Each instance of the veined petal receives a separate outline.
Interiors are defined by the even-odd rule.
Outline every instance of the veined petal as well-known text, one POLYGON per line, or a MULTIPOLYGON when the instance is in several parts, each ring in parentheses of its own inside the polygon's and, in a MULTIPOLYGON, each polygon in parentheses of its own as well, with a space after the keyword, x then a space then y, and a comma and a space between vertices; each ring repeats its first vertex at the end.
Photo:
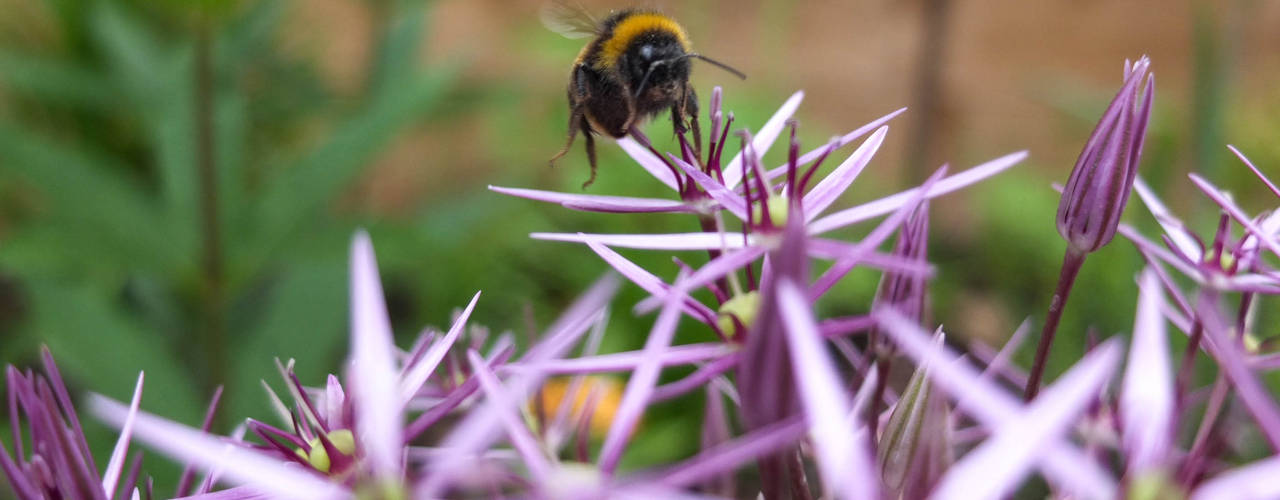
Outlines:
POLYGON ((832 496, 847 499, 878 499, 879 479, 873 471, 865 432, 856 432, 845 423, 850 411, 846 394, 823 344, 823 340, 812 314, 811 306, 797 285, 786 277, 778 285, 778 307, 786 326, 785 331, 797 384, 803 404, 824 486, 832 496))
POLYGON ((348 396, 354 399, 356 438, 363 451, 370 470, 382 480, 398 480, 403 449, 402 420, 403 404, 396 390, 398 386, 395 357, 395 349, 372 244, 367 233, 359 231, 352 241, 350 271, 351 301, 351 361, 348 367, 351 392, 348 396))
POLYGON ((586 211, 614 213, 686 212, 695 212, 695 208, 677 200, 599 195, 575 194, 540 190, 494 186, 487 186, 492 191, 512 196, 559 204, 568 208, 586 211))
POLYGON ((140 372, 136 383, 135 390, 116 445, 112 453, 102 479, 102 487, 107 499, 114 498, 117 485, 124 463, 137 414, 139 409, 144 380, 144 373, 140 372))
POLYGON ((534 239, 585 243, 589 241, 613 247, 656 250, 689 250, 730 249, 740 248, 744 246, 742 238, 713 232, 665 234, 595 234, 573 233, 548 233, 536 232, 529 235, 534 239))
POLYGON ((1199 175, 1192 173, 1189 176, 1196 185, 1217 204, 1225 210, 1234 219, 1256 236, 1260 244, 1278 256, 1280 256, 1280 244, 1275 239, 1274 235, 1269 234, 1261 228, 1232 201, 1230 197, 1199 175))
MULTIPOLYGON (((652 295, 661 295, 668 290, 669 286, 660 279, 609 248, 593 241, 586 241, 587 245, 618 272, 652 295)), ((682 303, 682 307, 687 314, 708 323, 714 322, 718 315, 705 305, 688 297, 682 303)))
POLYGON ((747 220, 747 206, 744 198, 726 187, 697 168, 678 158, 672 157, 671 160, 679 167, 717 202, 723 207, 728 210, 741 220, 747 220))
MULTIPOLYGON (((766 253, 766 248, 759 246, 752 246, 734 252, 722 254, 701 267, 686 279, 679 282, 670 290, 666 294, 678 293, 684 295, 743 267, 752 263, 766 253), (676 287, 681 287, 677 292, 676 287)), ((665 296, 653 295, 636 304, 633 309, 638 314, 643 314, 651 311, 662 304, 665 296)))
POLYGON ((680 315, 679 305, 684 296, 683 286, 679 283, 667 294, 662 310, 648 335, 644 349, 646 356, 636 367, 629 379, 623 396, 600 451, 599 469, 606 474, 614 472, 621 458, 622 453, 645 409, 656 384, 662 368, 660 361, 662 356, 670 347, 680 315))
POLYGON ((1201 247, 1194 237, 1187 231, 1183 222, 1171 213, 1140 176, 1135 178, 1134 187, 1144 204, 1162 227, 1169 238, 1182 253, 1197 262, 1203 259, 1201 247))
POLYGON ((1233 145, 1227 145, 1228 149, 1232 151, 1277 197, 1280 197, 1280 189, 1267 177, 1242 153, 1233 145))
MULTIPOLYGON (((893 195, 836 212, 815 220, 809 224, 809 233, 815 235, 893 212, 909 201, 920 188, 913 188, 893 195)), ((992 160, 938 181, 932 188, 927 191, 925 197, 931 199, 963 188, 1004 171, 1025 159, 1028 155, 1025 150, 992 160)))
MULTIPOLYGON (((516 363, 507 365, 505 369, 516 371, 537 371, 549 374, 579 374, 632 371, 653 355, 644 350, 622 352, 532 363, 516 363)), ((656 358, 660 366, 675 366, 696 363, 720 357, 733 351, 731 347, 722 343, 698 343, 671 347, 656 358)))
POLYGON ((507 430, 508 438, 521 456, 523 465, 527 468, 535 485, 545 484, 551 465, 546 456, 527 427, 517 414, 517 404, 504 390, 496 377, 489 369, 487 365, 477 352, 470 350, 467 354, 471 366, 489 402, 489 410, 497 415, 507 430))
MULTIPOLYGON (((1016 415, 1022 413, 1022 406, 1018 399, 982 376, 979 372, 944 346, 933 343, 929 334, 890 307, 873 313, 883 327, 882 331, 918 364, 930 365, 929 375, 934 384, 952 397, 958 408, 982 423, 987 429, 996 430, 1003 428, 1016 415)), ((1040 459, 1040 467, 1055 485, 1081 498, 1100 500, 1115 498, 1116 487, 1115 480, 1092 459, 1064 440, 1056 439, 1046 446, 1048 454, 1040 459)))
POLYGON ((1190 500, 1266 500, 1280 497, 1280 481, 1275 481, 1276 477, 1280 477, 1280 457, 1272 457, 1227 471, 1201 484, 1190 497, 1190 500))
POLYGON ((628 136, 617 140, 617 144, 641 166, 658 180, 673 190, 677 190, 678 186, 673 172, 663 161, 647 148, 628 136))
MULTIPOLYGON (((905 112, 907 108, 903 107, 898 109, 862 126, 849 133, 837 138, 826 145, 815 149, 799 157, 797 161, 797 167, 807 165, 818 159, 827 148, 839 148, 847 145, 870 132, 877 129, 895 117, 905 112)), ((771 181, 785 174, 790 165, 785 164, 768 171, 765 176, 766 180, 771 181)))
POLYGON ((1123 427, 1123 440, 1128 460, 1127 467, 1131 474, 1140 472, 1163 465, 1173 433, 1174 399, 1166 327, 1161 310, 1163 301, 1159 280, 1154 270, 1148 268, 1141 275, 1138 305, 1130 350, 1119 403, 1123 427))
POLYGON ((1120 348, 1117 341, 1111 340, 1095 349, 1037 398, 1019 415, 1006 421, 992 436, 954 465, 943 478, 931 497, 938 500, 1000 499, 1010 494, 1054 441, 1058 441, 1097 397, 1101 389, 1109 379, 1120 357, 1120 348))
MULTIPOLYGON (((326 479, 297 467, 287 466, 284 461, 221 440, 202 432, 144 412, 138 412, 135 416, 134 436, 178 462, 198 464, 210 469, 221 469, 226 479, 233 483, 252 487, 275 498, 304 500, 352 498, 349 492, 326 479)), ((131 411, 116 401, 93 393, 89 400, 90 411, 109 424, 117 428, 122 427, 131 411)))
POLYGON ((735 470, 743 464, 781 449, 794 443, 805 434, 808 425, 802 418, 795 417, 751 432, 734 440, 718 445, 666 470, 656 479, 657 483, 673 487, 682 487, 692 485, 707 478, 735 470))
MULTIPOLYGON (((787 121, 793 116, 804 97, 804 93, 800 91, 791 96, 754 136, 751 142, 750 149, 760 156, 763 157, 784 128, 787 121)), ((742 179, 743 170, 742 165, 745 150, 740 152, 722 169, 725 181, 724 185, 730 189, 735 188, 742 179)))
POLYGON ((407 403, 428 379, 460 335, 482 292, 478 291, 455 321, 451 328, 444 337, 430 347, 425 355, 407 371, 401 382, 401 401, 407 403))
POLYGON ((875 155, 887 134, 888 126, 883 126, 878 129, 841 164, 804 195, 802 204, 806 221, 811 221, 819 215, 843 194, 875 155))

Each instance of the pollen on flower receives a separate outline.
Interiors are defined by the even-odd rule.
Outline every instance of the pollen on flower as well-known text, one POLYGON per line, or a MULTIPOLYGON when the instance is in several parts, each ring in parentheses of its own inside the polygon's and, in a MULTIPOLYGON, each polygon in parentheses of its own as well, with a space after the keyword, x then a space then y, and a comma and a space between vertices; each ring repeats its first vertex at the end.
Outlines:
POLYGON ((744 328, 748 328, 753 324, 760 306, 760 294, 756 291, 751 291, 734 296, 723 304, 719 309, 717 323, 722 332, 735 332, 734 317, 744 328))
MULTIPOLYGON (((308 442, 309 452, 305 451, 301 448, 296 449, 296 454, 317 470, 324 473, 329 473, 332 462, 322 441, 317 437, 308 442)), ((340 429, 329 432, 326 437, 339 452, 349 456, 354 455, 355 449, 354 437, 352 431, 345 429, 340 429)))
POLYGON ((578 418, 585 412, 589 412, 591 436, 601 437, 608 432, 620 404, 624 388, 622 383, 612 377, 594 376, 586 376, 574 391, 572 378, 557 378, 549 380, 540 392, 542 408, 549 412, 555 412, 567 398, 572 398, 570 413, 578 418))
POLYGON ((755 205, 752 209, 753 220, 757 221, 761 221, 765 220, 763 216, 764 209, 768 211, 770 224, 776 227, 782 227, 786 225, 788 214, 789 216, 789 200, 783 196, 770 196, 766 202, 762 205, 755 205))

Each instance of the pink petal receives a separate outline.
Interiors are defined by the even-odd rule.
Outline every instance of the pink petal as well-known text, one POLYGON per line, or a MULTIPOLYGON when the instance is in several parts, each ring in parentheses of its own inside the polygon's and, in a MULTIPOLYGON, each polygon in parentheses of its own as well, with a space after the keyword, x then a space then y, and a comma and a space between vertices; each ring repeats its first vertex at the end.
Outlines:
POLYGON ((351 358, 348 375, 350 381, 356 421, 355 435, 371 471, 383 480, 398 480, 401 468, 400 461, 403 450, 402 419, 403 404, 396 390, 398 385, 392 332, 385 305, 373 248, 367 233, 360 231, 355 236, 352 243, 350 265, 351 307, 351 358))
POLYGON ((521 455, 523 466, 527 468, 535 485, 545 484, 551 465, 526 425, 517 414, 517 403, 505 392, 497 378, 489 369, 486 362, 474 351, 468 351, 468 359, 481 387, 489 401, 489 411, 495 413, 500 419, 512 444, 521 455))
MULTIPOLYGON (((208 469, 221 469, 226 479, 235 484, 250 486, 275 498, 306 500, 351 498, 350 493, 326 479, 298 467, 290 466, 283 461, 237 445, 227 443, 201 431, 143 412, 134 414, 135 424, 134 436, 178 462, 198 464, 208 469)), ((94 393, 89 400, 90 411, 112 426, 122 427, 131 412, 118 402, 94 393)))
MULTIPOLYGON (((634 370, 653 355, 645 350, 637 350, 535 363, 519 363, 509 364, 505 368, 509 370, 522 370, 537 371, 549 374, 579 374, 629 371, 634 370)), ((699 343, 671 347, 656 358, 660 366, 674 366, 691 364, 717 358, 733 351, 730 346, 720 343, 699 343)))
POLYGON ((1173 215, 1144 181, 1141 177, 1135 177, 1134 187, 1144 204, 1163 228, 1165 233, 1177 248, 1185 255, 1195 261, 1199 261, 1203 258, 1200 246, 1196 239, 1187 231, 1183 222, 1173 215))
POLYGON ((744 198, 729 189, 697 168, 678 158, 670 159, 701 187, 710 196, 723 207, 728 210, 741 220, 747 220, 747 207, 744 198))
POLYGON ((1227 145, 1228 149, 1232 151, 1277 197, 1280 197, 1280 189, 1268 178, 1242 153, 1233 145, 1227 145))
POLYGON ((1238 222, 1256 236, 1260 243, 1276 255, 1280 257, 1280 243, 1277 242, 1274 234, 1269 234, 1261 228, 1232 201, 1230 197, 1200 176, 1193 173, 1188 175, 1195 184, 1238 222))
MULTIPOLYGON (((873 313, 881 322, 884 333, 918 364, 930 366, 929 374, 934 384, 952 397, 960 410, 971 416, 988 429, 997 431, 1010 423, 1012 418, 1023 411, 1020 400, 985 378, 967 362, 960 358, 944 346, 935 344, 928 333, 890 308, 873 313)), ((1081 498, 1102 500, 1114 498, 1116 490, 1115 480, 1092 459, 1064 440, 1055 440, 1047 446, 1049 454, 1040 460, 1040 467, 1054 484, 1081 498)))
POLYGON ((1203 483, 1192 493, 1189 500, 1266 500, 1280 498, 1280 481, 1275 481, 1280 475, 1280 457, 1272 457, 1226 471, 1203 483))
POLYGON ((672 171, 666 164, 651 151, 628 136, 617 140, 618 145, 639 164, 655 178, 673 190, 678 190, 678 185, 672 171))
POLYGON ((803 197, 803 205, 806 222, 811 221, 837 200, 839 196, 843 194, 875 155, 887 134, 888 127, 884 126, 879 129, 852 153, 850 157, 824 178, 807 193, 803 197))
POLYGON ((455 321, 445 337, 432 345, 422 359, 407 370, 401 382, 401 400, 406 403, 413 398, 437 367, 462 332, 481 294, 479 290, 455 321))
MULTIPOLYGON (((805 166, 818 159, 827 148, 839 148, 850 143, 868 133, 880 127, 897 116, 908 110, 904 107, 896 110, 866 124, 861 127, 803 155, 797 161, 797 166, 805 166)), ((790 165, 785 164, 766 172, 765 179, 771 181, 785 174, 790 165)))
POLYGON ((778 306, 783 320, 793 367, 810 430, 811 439, 825 488, 837 498, 877 500, 879 479, 873 470, 865 432, 855 433, 846 420, 851 413, 847 396, 834 368, 812 314, 812 307, 796 284, 785 278, 778 285, 778 306))
MULTIPOLYGON (((782 131, 787 121, 793 116, 804 97, 802 90, 792 95, 754 136, 751 142, 751 149, 757 153, 762 158, 782 131)), ((724 185, 730 189, 735 188, 742 179, 743 170, 742 165, 744 152, 740 151, 723 169, 723 173, 725 181, 724 185)))
MULTIPOLYGON (((735 252, 722 254, 706 264, 676 286, 681 287, 678 293, 683 295, 695 290, 743 267, 749 265, 765 253, 767 249, 760 246, 751 246, 735 252)), ((633 309, 638 314, 644 314, 661 305, 664 299, 660 296, 655 295, 647 298, 636 304, 633 309)), ((667 293, 677 293, 674 289, 667 293)))
POLYGON ((122 471, 134 425, 140 404, 144 379, 144 373, 140 372, 136 383, 135 390, 116 445, 112 453, 102 479, 102 487, 108 499, 114 497, 120 475, 122 471))
POLYGON ((1078 417, 1096 400, 1103 386, 1107 383, 1120 357, 1120 345, 1113 340, 1100 345, 1057 381, 1014 418, 1009 418, 981 445, 967 454, 961 461, 953 465, 931 495, 932 499, 942 500, 999 499, 1010 495, 1034 465, 1077 421, 1078 417))
POLYGON ((645 357, 635 369, 629 379, 623 396, 600 451, 599 469, 606 474, 614 472, 620 460, 626 444, 632 436, 636 426, 644 412, 662 369, 661 358, 670 347, 680 315, 679 305, 684 296, 683 286, 679 283, 666 296, 662 310, 648 336, 644 347, 645 357))
POLYGON ((665 234, 595 234, 573 233, 537 233, 530 233, 531 238, 545 240, 586 243, 593 242, 613 247, 658 250, 697 250, 742 248, 744 244, 740 235, 735 236, 712 232, 665 234))
MULTIPOLYGON (((809 224, 809 234, 819 234, 866 220, 895 211, 910 199, 919 188, 915 188, 870 202, 836 212, 816 220, 809 224)), ((1023 151, 998 158, 938 181, 926 194, 926 198, 931 199, 963 188, 999 173, 1017 164, 1027 157, 1027 152, 1023 151)))
MULTIPOLYGON (((666 293, 668 285, 660 279, 609 248, 593 241, 586 241, 587 245, 618 272, 652 295, 660 295, 666 293)), ((682 300, 682 307, 686 313, 705 322, 714 321, 717 316, 715 312, 703 304, 692 299, 682 300)))
MULTIPOLYGON (((563 193, 559 192, 517 188, 509 188, 489 185, 489 189, 495 192, 523 198, 554 203, 577 210, 601 212, 620 213, 673 212, 694 212, 694 208, 680 201, 660 199, 563 193)), ((664 166, 664 171, 669 171, 664 166)))
POLYGON ((1128 458, 1127 464, 1131 475, 1164 465, 1173 431, 1174 399, 1166 327, 1161 310, 1163 301, 1159 280, 1154 271, 1149 268, 1141 274, 1139 299, 1132 340, 1119 403, 1122 422, 1124 447, 1128 458))

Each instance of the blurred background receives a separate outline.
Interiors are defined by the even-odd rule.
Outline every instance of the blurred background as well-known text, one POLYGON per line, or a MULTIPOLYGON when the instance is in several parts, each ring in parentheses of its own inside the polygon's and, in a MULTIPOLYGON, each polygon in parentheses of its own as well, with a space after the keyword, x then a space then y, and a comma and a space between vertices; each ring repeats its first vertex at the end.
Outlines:
MULTIPOLYGON (((147 371, 144 408, 195 425, 215 385, 227 385, 218 430, 267 411, 259 379, 275 381, 273 357, 295 358, 303 383, 318 384, 346 353, 346 259, 354 228, 367 227, 375 242, 394 323, 403 346, 426 325, 445 326, 476 290, 484 291, 472 321, 498 331, 544 326, 607 267, 585 247, 529 240, 532 231, 661 232, 696 230, 694 221, 680 216, 584 214, 489 192, 487 184, 578 192, 589 171, 580 148, 550 169, 545 161, 563 145, 567 112, 564 91, 571 62, 584 43, 549 32, 538 21, 541 0, 0 0, 0 308, 0 353, 7 364, 34 365, 41 343, 50 346, 76 393, 91 390, 126 398, 139 368, 147 371)), ((1119 86, 1123 60, 1149 54, 1159 87, 1141 172, 1175 209, 1207 235, 1215 220, 1184 175, 1194 169, 1231 191, 1254 213, 1276 203, 1224 147, 1234 143, 1269 173, 1280 160, 1280 2, 1260 0, 1104 1, 727 1, 650 2, 682 22, 699 51, 747 72, 746 82, 705 64, 695 64, 694 84, 704 95, 720 84, 739 125, 755 129, 795 90, 807 92, 797 117, 809 148, 904 105, 912 109, 892 122, 889 139, 844 203, 885 195, 919 182, 944 161, 960 169, 1022 148, 1032 151, 1029 162, 980 186, 934 203, 930 257, 941 271, 932 290, 933 317, 960 339, 997 345, 1028 315, 1038 327, 1048 303, 1064 247, 1053 226, 1058 197, 1049 184, 1063 182, 1103 108, 1119 86)), ((1082 352, 1086 328, 1105 335, 1130 329, 1139 260, 1129 244, 1120 239, 1088 261, 1067 311, 1050 371, 1059 370, 1082 352)), ((637 465, 690 454, 702 403, 688 400, 656 407, 628 461, 637 465)), ((587 192, 636 196, 671 196, 606 140, 598 180, 587 192)), ((653 321, 627 312, 641 294, 629 286, 617 302, 605 349, 635 349, 653 321)), ((847 279, 823 306, 827 314, 865 313, 879 276, 869 272, 847 279)), ((665 254, 623 252, 662 277, 673 278, 677 268, 665 254)), ((1153 232, 1150 217, 1138 206, 1128 220, 1153 232)), ((601 15, 627 3, 583 1, 601 15)), ((670 140, 661 119, 648 130, 661 143, 670 140)), ((688 328, 680 341, 708 339, 711 333, 688 328)), ((1261 337, 1279 333, 1265 320, 1261 337)), ((94 440, 111 434, 94 425, 94 440)), ((152 466, 162 485, 172 480, 152 466)))

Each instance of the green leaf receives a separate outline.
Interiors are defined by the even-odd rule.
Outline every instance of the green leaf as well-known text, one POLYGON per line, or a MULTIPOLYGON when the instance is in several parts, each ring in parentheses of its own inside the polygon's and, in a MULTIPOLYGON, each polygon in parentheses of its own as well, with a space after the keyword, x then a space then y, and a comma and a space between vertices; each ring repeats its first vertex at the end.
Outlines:
POLYGON ((375 99, 361 112, 338 128, 327 142, 306 155, 299 163, 271 180, 261 198, 255 200, 252 212, 256 215, 252 240, 231 250, 238 269, 251 276, 285 242, 291 238, 299 225, 325 203, 331 200, 407 125, 427 111, 440 97, 456 71, 451 68, 420 76, 393 89, 375 99))
POLYGON ((170 348, 173 344, 159 338, 159 334, 133 322, 108 299, 113 294, 99 288, 42 280, 28 283, 32 305, 30 328, 35 335, 46 340, 64 372, 80 381, 91 381, 88 387, 118 397, 130 393, 139 371, 146 371, 143 405, 149 410, 187 423, 198 422, 204 405, 200 389, 170 348))
POLYGON ((110 107, 113 103, 111 84, 101 75, 65 60, 34 55, 0 51, 0 79, 12 94, 28 94, 37 99, 62 106, 95 110, 100 110, 110 107))
POLYGON ((247 297, 249 301, 266 304, 261 311, 253 311, 250 304, 244 304, 233 312, 232 325, 243 325, 234 344, 233 358, 237 362, 232 380, 228 380, 228 415, 266 417, 267 401, 258 381, 264 379, 278 387, 279 378, 275 369, 274 358, 298 360, 296 370, 301 380, 307 385, 323 385, 323 376, 340 367, 339 361, 346 351, 347 316, 345 246, 337 245, 330 258, 316 261, 297 262, 274 282, 261 296, 247 297))
POLYGON ((34 187, 47 198, 45 208, 61 219, 77 223, 85 230, 78 234, 81 244, 115 254, 132 256, 137 264, 170 272, 179 269, 183 260, 144 192, 133 181, 118 174, 129 170, 101 152, 78 150, 73 146, 54 141, 16 125, 0 122, 0 151, 4 152, 0 167, 0 174, 11 174, 34 187))

